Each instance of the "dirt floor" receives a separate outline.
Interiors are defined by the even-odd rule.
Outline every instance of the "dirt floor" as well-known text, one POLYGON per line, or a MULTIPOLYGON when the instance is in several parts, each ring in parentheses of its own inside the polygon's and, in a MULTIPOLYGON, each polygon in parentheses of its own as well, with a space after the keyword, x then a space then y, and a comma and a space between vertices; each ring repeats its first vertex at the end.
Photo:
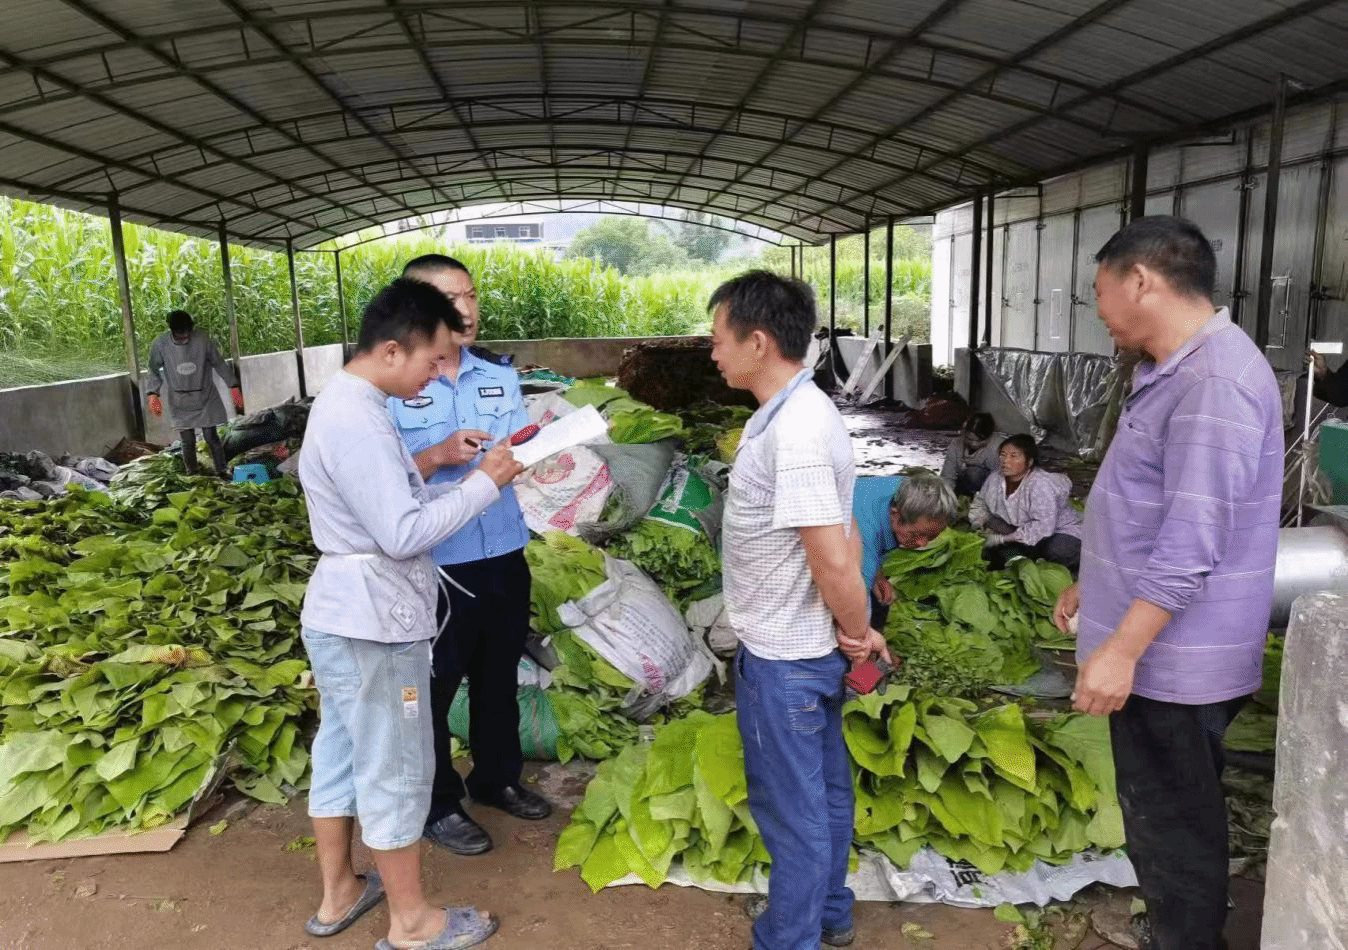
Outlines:
MULTIPOLYGON (((301 925, 318 904, 317 876, 312 849, 294 846, 310 833, 302 797, 286 807, 224 804, 198 822, 173 852, 0 865, 0 950, 128 950, 152 947, 199 950, 367 950, 385 934, 387 911, 378 907, 344 934, 328 939, 308 938, 301 925), (208 830, 228 814, 228 826, 217 836, 208 830)), ((486 808, 475 811, 498 845, 490 854, 471 858, 456 857, 424 844, 425 878, 430 894, 446 902, 475 903, 497 914, 503 923, 487 950, 746 950, 752 943, 740 898, 666 885, 655 892, 642 886, 612 888, 592 896, 575 871, 552 872, 552 851, 568 811, 584 793, 584 768, 530 765, 529 778, 562 808, 547 822, 523 823, 486 808)), ((1053 943, 1017 941, 1014 926, 996 920, 992 912, 933 905, 860 903, 856 914, 859 950, 1085 950, 1133 946, 1126 933, 1132 894, 1097 888, 1047 920, 1058 939, 1053 943)), ((911 465, 938 470, 952 431, 902 429, 895 411, 847 408, 844 415, 856 447, 859 475, 893 475, 911 465)), ((1228 928, 1229 950, 1258 950, 1263 884, 1238 878, 1231 883, 1236 908, 1228 928)), ((368 854, 358 847, 357 868, 371 867, 368 854)))
MULTIPOLYGON (((378 907, 341 936, 321 940, 308 937, 300 928, 318 902, 316 871, 312 849, 287 850, 310 833, 302 798, 287 807, 245 806, 218 836, 208 830, 230 809, 227 804, 199 821, 173 851, 161 854, 96 857, 0 865, 0 950, 128 950, 152 947, 196 950, 369 950, 385 933, 387 910, 378 907)), ((564 808, 542 823, 521 822, 486 808, 475 812, 498 844, 490 854, 470 858, 454 857, 425 844, 425 876, 430 894, 447 902, 472 902, 497 914, 503 923, 487 950, 744 950, 752 943, 739 898, 668 885, 654 891, 642 886, 611 888, 592 896, 575 871, 552 872, 552 851, 568 810, 583 795, 583 774, 569 767, 530 766, 528 778, 564 808)), ((860 903, 856 914, 859 950, 1001 950, 1014 947, 1013 926, 996 920, 992 912, 931 905, 860 903)), ((1129 945, 1107 942, 1088 924, 1092 920, 1108 934, 1126 923, 1130 894, 1100 890, 1075 903, 1056 924, 1059 948, 1086 950, 1129 945)), ((1232 884, 1237 909, 1228 932, 1232 950, 1257 950, 1262 885, 1237 879, 1232 884)), ((357 849, 358 870, 370 866, 367 852, 357 849)))

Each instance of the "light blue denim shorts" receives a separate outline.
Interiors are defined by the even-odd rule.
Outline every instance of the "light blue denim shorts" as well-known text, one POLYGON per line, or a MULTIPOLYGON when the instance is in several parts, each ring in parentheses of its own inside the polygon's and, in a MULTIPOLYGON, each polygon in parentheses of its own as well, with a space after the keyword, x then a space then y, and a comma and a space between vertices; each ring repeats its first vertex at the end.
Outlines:
POLYGON ((396 850, 420 840, 430 806, 435 767, 430 696, 431 640, 384 644, 303 629, 302 636, 320 696, 320 727, 313 742, 309 817, 357 817, 363 842, 374 850, 396 850))

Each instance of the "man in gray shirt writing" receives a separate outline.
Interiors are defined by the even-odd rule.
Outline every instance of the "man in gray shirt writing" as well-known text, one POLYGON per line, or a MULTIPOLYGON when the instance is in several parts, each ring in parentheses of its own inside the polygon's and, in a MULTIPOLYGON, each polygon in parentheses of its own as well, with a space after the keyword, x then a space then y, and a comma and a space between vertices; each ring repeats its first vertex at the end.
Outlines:
POLYGON ((309 805, 323 887, 322 904, 304 928, 313 936, 330 936, 346 928, 387 894, 391 910, 388 934, 378 950, 414 945, 431 950, 468 947, 486 940, 496 930, 497 920, 471 907, 439 908, 428 903, 421 885, 420 840, 430 804, 434 768, 429 679, 438 587, 429 550, 485 510, 522 468, 504 445, 488 451, 475 471, 457 483, 427 486, 398 434, 385 402, 389 397, 412 398, 435 377, 464 325, 452 302, 433 286, 399 279, 376 295, 364 311, 355 358, 322 390, 309 415, 300 467, 314 541, 322 555, 308 587, 302 614, 303 637, 320 696, 320 726, 312 747, 313 771, 309 805), (357 816, 379 873, 354 874, 351 856, 353 821, 357 816))

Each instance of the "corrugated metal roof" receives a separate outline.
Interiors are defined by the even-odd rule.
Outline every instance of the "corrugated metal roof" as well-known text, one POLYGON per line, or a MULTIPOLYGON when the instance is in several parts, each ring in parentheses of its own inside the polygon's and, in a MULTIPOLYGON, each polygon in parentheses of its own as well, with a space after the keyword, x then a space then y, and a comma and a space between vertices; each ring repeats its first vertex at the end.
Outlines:
POLYGON ((0 40, 0 191, 96 212, 116 190, 128 219, 214 237, 221 217, 239 243, 306 246, 414 213, 514 200, 639 200, 742 218, 808 242, 861 227, 878 215, 924 214, 990 188, 1005 188, 1124 153, 1139 141, 1161 141, 1247 119, 1268 105, 1279 72, 1322 96, 1348 87, 1348 0, 1198 0, 1177 6, 1172 0, 534 0, 527 5, 485 0, 134 0, 5 0, 6 33, 0 40))

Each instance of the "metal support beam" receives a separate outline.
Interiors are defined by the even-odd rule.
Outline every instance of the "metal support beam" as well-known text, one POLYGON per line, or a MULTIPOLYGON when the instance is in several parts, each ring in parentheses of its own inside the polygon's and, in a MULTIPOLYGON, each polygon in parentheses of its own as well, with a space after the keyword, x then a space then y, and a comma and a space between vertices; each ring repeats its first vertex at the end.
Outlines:
POLYGON ((836 332, 837 279, 837 234, 830 234, 830 261, 829 270, 830 304, 829 316, 830 322, 830 338, 835 347, 837 342, 832 340, 836 332))
POLYGON ((870 229, 869 218, 863 221, 863 336, 869 338, 870 332, 870 320, 869 301, 871 278, 870 249, 870 229))
POLYGON ((1239 326, 1245 327, 1244 317, 1246 293, 1244 289, 1246 248, 1249 230, 1250 194, 1255 183, 1252 172, 1253 162, 1254 129, 1246 129, 1246 150, 1245 163, 1241 174, 1235 254, 1232 282, 1231 319, 1239 326))
POLYGON ((994 194, 990 191, 986 197, 986 242, 984 320, 981 344, 985 347, 991 346, 991 332, 993 317, 994 238, 995 234, 994 211, 994 194))
POLYGON ((341 250, 333 251, 334 257, 336 290, 338 298, 344 365, 350 358, 350 346, 347 315, 341 264, 341 250))
POLYGON ((298 384, 300 397, 304 399, 308 396, 303 355, 304 344, 299 302, 293 242, 287 239, 286 244, 295 339, 295 353, 297 365, 298 384))
POLYGON ((131 403, 132 435, 139 440, 144 440, 146 432, 144 409, 141 398, 139 355, 134 323, 120 207, 118 197, 114 194, 108 197, 108 211, 112 246, 115 264, 127 357, 131 403))
MULTIPOLYGON (((887 218, 886 235, 885 280, 884 341, 884 349, 887 355, 892 345, 893 283, 894 216, 887 218)), ((893 381, 892 374, 887 374, 885 380, 885 397, 888 401, 893 399, 893 381)))
POLYGON ((983 195, 975 195, 973 202, 973 216, 971 244, 970 290, 968 322, 968 340, 967 345, 971 355, 978 348, 978 338, 979 310, 981 286, 980 282, 983 218, 983 195))
POLYGON ((1139 142, 1134 151, 1131 164, 1131 179, 1129 217, 1130 221, 1145 216, 1146 198, 1149 164, 1149 144, 1139 142))
POLYGON ((240 375, 240 364, 241 350, 233 290, 232 274, 226 225, 223 219, 219 225, 218 240, 221 258, 225 308, 230 334, 230 348, 236 376, 240 375))
POLYGON ((1274 93, 1274 107, 1270 137, 1259 277, 1259 293, 1256 314, 1254 341, 1261 350, 1266 349, 1269 342, 1271 310, 1273 293, 1272 274, 1276 235, 1281 164, 1281 156, 1284 134, 1287 87, 1287 76, 1281 73, 1275 82, 1274 93))

